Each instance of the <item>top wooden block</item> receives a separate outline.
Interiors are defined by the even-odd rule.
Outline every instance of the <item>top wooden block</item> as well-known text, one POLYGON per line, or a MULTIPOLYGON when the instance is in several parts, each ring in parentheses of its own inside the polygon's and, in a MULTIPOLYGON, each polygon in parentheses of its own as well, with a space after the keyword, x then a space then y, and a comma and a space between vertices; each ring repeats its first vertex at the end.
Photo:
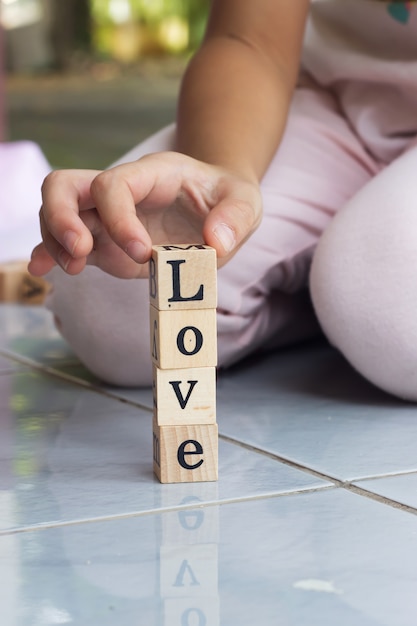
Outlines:
POLYGON ((217 308, 217 262, 215 249, 202 244, 180 244, 176 245, 154 245, 149 269, 150 303, 159 310, 181 310, 217 308))

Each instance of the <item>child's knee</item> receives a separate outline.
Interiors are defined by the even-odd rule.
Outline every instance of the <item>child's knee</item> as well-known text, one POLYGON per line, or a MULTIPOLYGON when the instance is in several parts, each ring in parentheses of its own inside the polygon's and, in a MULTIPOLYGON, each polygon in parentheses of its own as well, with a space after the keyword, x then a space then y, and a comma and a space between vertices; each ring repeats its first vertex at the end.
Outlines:
POLYGON ((366 203, 354 201, 334 219, 320 241, 313 260, 310 281, 313 303, 322 328, 333 345, 337 347, 359 372, 376 385, 390 393, 409 400, 417 400, 417 221, 417 212, 410 206, 400 206, 395 203, 366 203))
POLYGON ((109 384, 124 386, 150 386, 152 381, 149 333, 149 306, 147 281, 137 280, 123 281, 105 274, 96 268, 88 267, 78 276, 67 276, 57 267, 48 277, 53 287, 47 303, 48 308, 53 312, 59 330, 83 363, 95 376, 109 384))

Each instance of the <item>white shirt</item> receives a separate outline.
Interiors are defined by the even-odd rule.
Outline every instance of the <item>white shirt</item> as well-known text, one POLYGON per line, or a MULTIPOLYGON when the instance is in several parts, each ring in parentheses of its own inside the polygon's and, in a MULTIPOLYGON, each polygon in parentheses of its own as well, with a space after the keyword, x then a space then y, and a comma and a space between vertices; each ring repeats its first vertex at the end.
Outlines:
POLYGON ((353 126, 377 158, 389 161, 400 153, 417 133, 417 2, 393 2, 377 0, 312 0, 306 32, 302 61, 303 68, 320 84, 333 90, 339 98, 342 109, 353 126))

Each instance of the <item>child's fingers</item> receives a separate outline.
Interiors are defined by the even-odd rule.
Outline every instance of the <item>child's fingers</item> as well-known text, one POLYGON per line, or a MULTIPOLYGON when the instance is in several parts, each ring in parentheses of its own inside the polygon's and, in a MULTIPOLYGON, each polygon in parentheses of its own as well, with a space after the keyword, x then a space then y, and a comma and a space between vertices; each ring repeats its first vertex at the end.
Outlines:
POLYGON ((260 223, 262 211, 260 197, 253 193, 248 195, 248 198, 237 197, 239 198, 227 197, 220 201, 215 208, 211 211, 206 220, 204 226, 204 238, 207 244, 215 248, 221 265, 221 258, 225 261, 229 259, 254 231, 260 223))
MULTIPOLYGON (((44 258, 47 254, 54 262, 58 264, 69 274, 77 274, 83 269, 86 263, 87 253, 83 256, 75 258, 68 252, 66 248, 61 245, 52 235, 46 226, 42 213, 40 215, 40 226, 43 242, 41 250, 44 258)), ((92 238, 90 233, 91 243, 90 248, 85 250, 88 254, 91 251, 92 245, 92 238)), ((39 254, 38 250, 34 257, 34 261, 39 254)))
POLYGON ((145 227, 137 217, 136 206, 149 192, 154 182, 146 181, 139 191, 134 192, 130 183, 130 179, 138 179, 140 172, 137 163, 122 165, 102 173, 93 180, 91 186, 91 194, 103 225, 113 241, 136 262, 143 263, 148 262, 151 252, 152 241, 145 227))
POLYGON ((42 232, 47 249, 56 262, 59 262, 58 254, 61 250, 53 242, 57 242, 72 258, 82 258, 88 255, 92 247, 92 235, 79 216, 79 212, 93 207, 90 191, 91 182, 99 172, 90 170, 64 171, 58 171, 53 172, 46 177, 42 187, 43 204, 40 212, 40 216, 42 232))
POLYGON ((32 253, 30 261, 28 265, 28 269, 31 274, 35 276, 41 276, 49 272, 55 265, 54 259, 50 256, 45 247, 43 243, 42 243, 35 247, 32 253))

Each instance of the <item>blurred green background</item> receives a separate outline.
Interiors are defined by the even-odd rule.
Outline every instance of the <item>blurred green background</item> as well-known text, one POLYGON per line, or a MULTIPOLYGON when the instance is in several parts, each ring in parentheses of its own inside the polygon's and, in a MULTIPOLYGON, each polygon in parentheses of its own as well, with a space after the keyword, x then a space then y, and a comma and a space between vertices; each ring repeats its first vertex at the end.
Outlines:
POLYGON ((136 144, 175 119, 175 108, 180 80, 188 59, 202 38, 208 13, 209 0, 0 0, 1 22, 3 27, 6 77, 5 84, 6 107, 5 140, 31 139, 40 145, 53 167, 104 168, 136 144))

